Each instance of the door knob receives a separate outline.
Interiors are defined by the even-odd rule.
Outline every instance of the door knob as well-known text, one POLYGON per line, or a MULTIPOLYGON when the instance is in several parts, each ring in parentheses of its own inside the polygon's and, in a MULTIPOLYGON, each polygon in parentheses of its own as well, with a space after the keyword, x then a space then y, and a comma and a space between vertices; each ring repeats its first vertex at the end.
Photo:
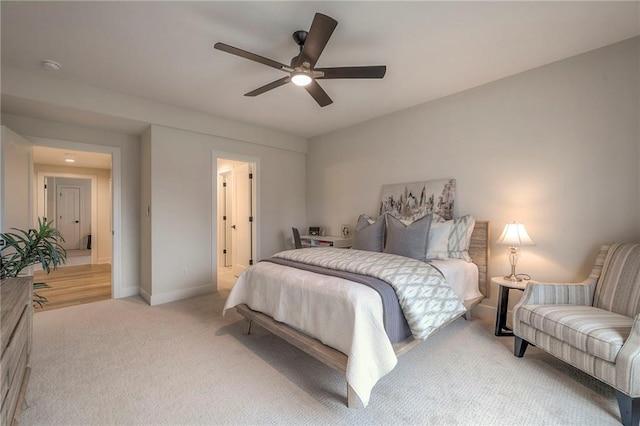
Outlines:
POLYGON ((76 220, 75 223, 79 223, 79 220, 76 220))
POLYGON ((236 225, 232 225, 231 228, 235 230, 236 229, 236 225))

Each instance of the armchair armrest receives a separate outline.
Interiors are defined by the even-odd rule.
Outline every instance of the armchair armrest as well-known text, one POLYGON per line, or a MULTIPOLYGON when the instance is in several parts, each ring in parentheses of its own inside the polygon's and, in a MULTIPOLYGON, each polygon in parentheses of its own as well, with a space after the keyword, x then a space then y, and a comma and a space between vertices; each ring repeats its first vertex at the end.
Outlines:
POLYGON ((535 281, 529 281, 525 289, 524 295, 518 305, 525 304, 567 304, 588 306, 592 304, 594 290, 598 279, 594 277, 590 277, 584 281, 577 283, 546 283, 535 281))
POLYGON ((622 347, 616 358, 616 388, 633 398, 640 398, 640 313, 635 316, 633 325, 629 336, 622 347))

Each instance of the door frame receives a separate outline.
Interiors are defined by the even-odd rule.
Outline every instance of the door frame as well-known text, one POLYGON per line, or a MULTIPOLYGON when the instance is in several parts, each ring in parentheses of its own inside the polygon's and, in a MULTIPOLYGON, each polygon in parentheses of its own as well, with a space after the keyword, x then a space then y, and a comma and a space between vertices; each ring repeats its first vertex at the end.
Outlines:
POLYGON ((220 211, 217 212, 218 223, 217 224, 219 232, 221 232, 220 239, 225 243, 217 245, 219 266, 221 264, 225 267, 232 265, 231 260, 233 252, 233 248, 230 237, 231 229, 230 219, 232 215, 229 208, 230 204, 229 200, 233 186, 232 170, 227 170, 222 172, 218 172, 218 192, 218 199, 220 211), (224 220, 222 216, 226 216, 228 220, 224 220), (222 185, 226 182, 226 186, 222 185))
POLYGON ((214 278, 214 286, 217 291, 218 251, 218 229, 219 225, 218 214, 218 175, 217 165, 218 159, 223 159, 255 164, 255 170, 253 171, 254 177, 254 186, 255 190, 252 195, 252 203, 254 219, 254 226, 252 232, 253 243, 251 256, 254 264, 260 259, 260 235, 261 213, 260 209, 261 201, 260 158, 241 154, 212 150, 212 186, 213 190, 212 199, 212 218, 211 223, 215 226, 212 226, 212 253, 217 254, 212 256, 212 275, 214 278))
MULTIPOLYGON (((123 290, 122 273, 122 253, 121 206, 121 182, 122 176, 121 161, 121 151, 119 147, 92 144, 31 136, 24 136, 36 146, 41 146, 65 149, 77 151, 92 152, 110 154, 112 159, 111 175, 112 179, 112 190, 111 194, 112 198, 111 206, 112 210, 111 236, 112 240, 111 285, 111 294, 113 299, 123 297, 131 296, 134 294, 128 294, 123 290)), ((91 209, 95 211, 98 209, 91 209)))
MULTIPOLYGON (((55 177, 72 178, 87 179, 91 180, 91 224, 92 246, 97 247, 98 236, 97 233, 97 181, 98 177, 94 175, 78 174, 70 172, 54 172, 38 171, 36 181, 36 217, 46 217, 46 212, 43 210, 46 203, 44 199, 45 195, 41 190, 44 186, 46 177, 55 177)), ((97 250, 91 250, 91 264, 98 264, 97 250)), ((82 215, 82 209, 81 207, 81 217, 82 215)))

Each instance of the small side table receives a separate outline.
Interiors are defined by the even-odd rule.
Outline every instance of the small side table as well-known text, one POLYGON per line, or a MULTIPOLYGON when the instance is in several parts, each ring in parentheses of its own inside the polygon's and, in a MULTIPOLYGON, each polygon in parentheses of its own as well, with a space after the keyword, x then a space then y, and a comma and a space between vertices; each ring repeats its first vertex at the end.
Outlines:
POLYGON ((498 285, 500 290, 497 308, 497 314, 495 328, 495 336, 513 336, 513 331, 506 326, 509 292, 510 289, 516 289, 524 292, 524 290, 528 281, 513 281, 506 279, 503 277, 491 277, 491 283, 498 285))

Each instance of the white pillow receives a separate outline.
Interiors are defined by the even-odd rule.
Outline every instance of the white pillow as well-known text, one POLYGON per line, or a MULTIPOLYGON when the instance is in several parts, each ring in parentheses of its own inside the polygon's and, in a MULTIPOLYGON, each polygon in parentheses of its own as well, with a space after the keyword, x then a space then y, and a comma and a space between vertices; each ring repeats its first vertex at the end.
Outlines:
POLYGON ((448 250, 449 238, 453 225, 453 220, 442 222, 432 222, 428 236, 427 253, 427 260, 444 260, 449 259, 448 250))
POLYGON ((470 214, 462 217, 452 220, 453 224, 449 237, 448 254, 450 258, 462 259, 468 262, 473 262, 468 252, 472 235, 475 225, 475 220, 470 214))

